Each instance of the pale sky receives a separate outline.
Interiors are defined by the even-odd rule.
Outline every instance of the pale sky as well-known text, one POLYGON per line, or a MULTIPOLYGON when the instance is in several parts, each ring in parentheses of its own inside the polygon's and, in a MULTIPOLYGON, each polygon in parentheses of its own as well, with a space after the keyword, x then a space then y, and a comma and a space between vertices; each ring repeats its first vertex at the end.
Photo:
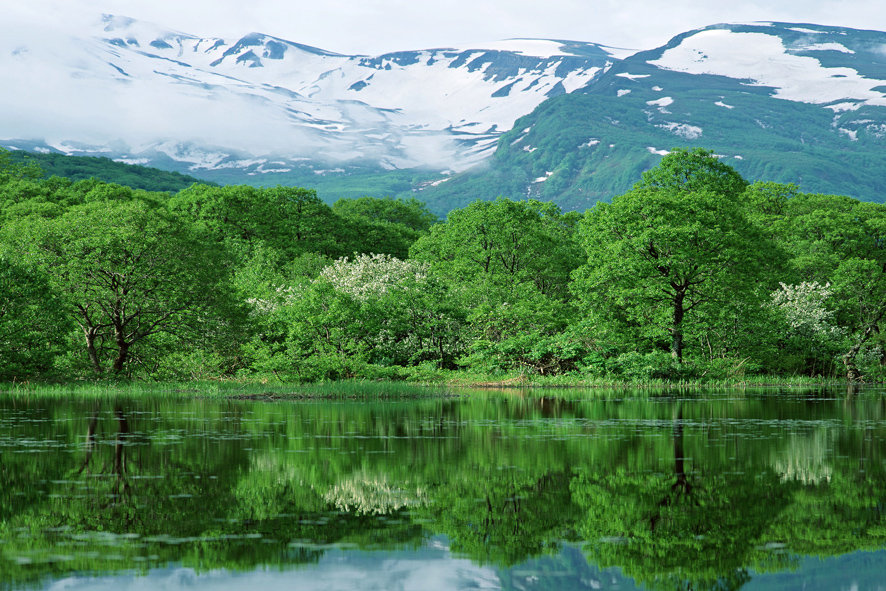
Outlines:
POLYGON ((3 3, 0 25, 38 20, 68 31, 107 13, 149 21, 173 30, 204 37, 238 37, 251 32, 258 32, 340 53, 376 55, 391 51, 430 48, 514 38, 541 38, 575 40, 633 49, 653 49, 678 34, 712 24, 761 21, 809 23, 886 31, 886 11, 883 0, 736 0, 729 2, 694 0, 448 0, 441 2, 406 0, 21 0, 3 3))

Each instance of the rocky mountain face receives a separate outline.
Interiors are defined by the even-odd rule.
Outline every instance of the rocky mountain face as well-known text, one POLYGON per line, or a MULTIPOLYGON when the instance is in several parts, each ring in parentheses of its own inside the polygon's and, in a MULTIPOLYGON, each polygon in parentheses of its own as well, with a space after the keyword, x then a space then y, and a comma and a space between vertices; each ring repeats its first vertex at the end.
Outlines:
POLYGON ((718 25, 680 35, 663 47, 633 54, 590 43, 546 40, 513 40, 471 46, 399 52, 375 57, 342 55, 256 33, 237 39, 201 38, 121 17, 105 16, 94 29, 75 36, 18 28, 0 36, 0 71, 10 92, 0 93, 0 146, 98 156, 183 172, 214 181, 271 185, 288 183, 317 188, 324 199, 364 195, 417 195, 441 213, 478 198, 529 197, 555 201, 567 209, 582 209, 626 190, 670 148, 700 146, 713 149, 748 178, 798 183, 804 190, 846 194, 882 202, 886 191, 886 33, 821 26, 777 23, 718 25))

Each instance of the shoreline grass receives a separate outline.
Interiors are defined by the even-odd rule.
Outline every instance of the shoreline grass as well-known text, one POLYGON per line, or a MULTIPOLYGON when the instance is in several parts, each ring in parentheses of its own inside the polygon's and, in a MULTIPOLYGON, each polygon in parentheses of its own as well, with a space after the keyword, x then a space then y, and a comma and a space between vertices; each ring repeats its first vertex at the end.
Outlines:
POLYGON ((388 381, 384 382, 346 381, 304 384, 238 380, 199 380, 187 382, 100 381, 78 381, 62 383, 38 382, 20 382, 0 384, 0 395, 12 395, 57 398, 75 397, 156 396, 165 398, 208 399, 280 400, 285 399, 303 400, 318 399, 402 399, 451 396, 455 395, 448 386, 440 385, 422 385, 388 381))
MULTIPOLYGON (((766 388, 833 387, 850 387, 849 382, 843 379, 802 376, 756 376, 701 380, 654 380, 632 381, 616 378, 594 378, 577 375, 546 376, 519 374, 491 375, 459 371, 441 372, 430 377, 426 372, 420 379, 392 380, 344 380, 309 383, 293 383, 259 378, 198 380, 182 382, 150 382, 144 381, 80 380, 65 382, 35 381, 0 383, 0 396, 17 396, 51 398, 94 398, 147 396, 169 398, 222 400, 229 399, 278 401, 283 400, 364 400, 409 399, 477 396, 494 391, 545 391, 548 395, 557 396, 551 391, 584 390, 690 390, 766 388)), ((870 387, 884 384, 880 381, 854 384, 858 387, 870 387)))

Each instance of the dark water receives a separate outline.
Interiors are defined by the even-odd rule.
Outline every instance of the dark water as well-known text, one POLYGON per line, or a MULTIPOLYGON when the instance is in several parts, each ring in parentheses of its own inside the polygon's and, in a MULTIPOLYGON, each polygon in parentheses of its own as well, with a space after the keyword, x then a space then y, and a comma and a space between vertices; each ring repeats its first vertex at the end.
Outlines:
POLYGON ((886 394, 881 390, 814 390, 735 391, 653 396, 595 392, 568 394, 576 400, 555 400, 539 393, 392 403, 209 402, 143 398, 85 402, 0 399, 0 588, 19 589, 342 589, 749 589, 886 589, 886 394))

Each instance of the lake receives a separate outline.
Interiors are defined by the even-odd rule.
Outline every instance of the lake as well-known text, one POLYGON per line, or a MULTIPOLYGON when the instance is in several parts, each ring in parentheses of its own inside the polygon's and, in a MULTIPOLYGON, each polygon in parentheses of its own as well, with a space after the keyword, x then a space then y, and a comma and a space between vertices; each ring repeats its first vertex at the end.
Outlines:
POLYGON ((849 391, 845 388, 660 391, 473 391, 469 396, 386 402, 187 400, 146 397, 83 401, 5 396, 0 402, 0 589, 334 590, 554 589, 883 590, 886 586, 886 394, 879 387, 849 391))

